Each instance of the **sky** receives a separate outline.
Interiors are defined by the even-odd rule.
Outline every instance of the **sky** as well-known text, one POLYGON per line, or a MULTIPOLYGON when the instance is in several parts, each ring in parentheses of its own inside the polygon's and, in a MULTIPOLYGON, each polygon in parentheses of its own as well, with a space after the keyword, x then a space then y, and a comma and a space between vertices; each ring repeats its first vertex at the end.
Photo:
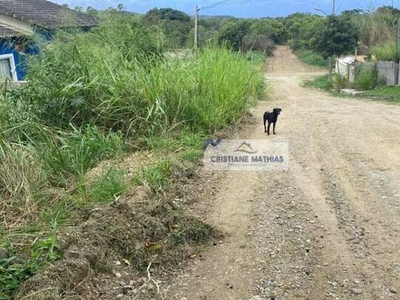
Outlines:
MULTIPOLYGON (((143 13, 155 7, 160 8, 169 7, 183 11, 193 16, 195 6, 205 7, 200 13, 204 15, 227 15, 246 18, 271 17, 276 17, 285 16, 294 12, 317 13, 313 8, 318 8, 329 14, 332 12, 332 0, 227 0, 223 3, 214 7, 207 9, 205 8, 221 0, 50 0, 60 4, 67 4, 72 8, 79 6, 85 7, 91 6, 97 9, 104 9, 110 7, 117 7, 118 3, 122 3, 127 11, 143 13)), ((350 9, 356 9, 372 10, 384 5, 394 6, 400 9, 400 0, 335 0, 336 4, 336 13, 350 9)))

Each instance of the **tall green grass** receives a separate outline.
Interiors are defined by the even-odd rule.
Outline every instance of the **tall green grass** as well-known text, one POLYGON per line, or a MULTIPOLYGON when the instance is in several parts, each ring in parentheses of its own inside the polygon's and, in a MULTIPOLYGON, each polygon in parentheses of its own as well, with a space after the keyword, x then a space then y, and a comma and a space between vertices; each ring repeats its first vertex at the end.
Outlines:
POLYGON ((121 130, 128 136, 148 136, 179 127, 188 126, 196 130, 213 131, 235 121, 259 95, 263 88, 263 79, 240 54, 219 48, 204 49, 187 60, 163 57, 157 46, 156 37, 138 25, 123 26, 118 22, 105 25, 91 32, 74 35, 60 33, 56 41, 44 49, 41 55, 36 59, 31 60, 28 76, 29 84, 27 88, 15 92, 14 98, 27 110, 31 111, 44 124, 66 130, 70 123, 77 127, 90 124, 115 131, 121 130), (142 45, 138 51, 133 45, 139 41, 142 45), (146 40, 153 47, 147 46, 146 40))
POLYGON ((40 161, 50 183, 57 186, 64 186, 74 180, 82 180, 87 171, 101 161, 115 156, 123 151, 123 140, 120 133, 109 132, 105 134, 96 127, 89 126, 78 129, 72 126, 72 130, 67 132, 59 132, 55 134, 44 134, 41 139, 34 142, 32 150, 38 161, 40 161))

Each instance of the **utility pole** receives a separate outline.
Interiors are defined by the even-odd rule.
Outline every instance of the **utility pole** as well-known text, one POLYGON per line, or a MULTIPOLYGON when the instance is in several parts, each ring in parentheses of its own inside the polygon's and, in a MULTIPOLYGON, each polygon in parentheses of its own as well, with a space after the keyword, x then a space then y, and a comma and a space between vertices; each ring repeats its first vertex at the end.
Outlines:
MULTIPOLYGON (((329 58, 329 78, 333 77, 332 76, 332 68, 333 62, 333 58, 332 54, 329 58)), ((335 14, 335 0, 333 0, 332 7, 332 15, 334 18, 335 14)))
POLYGON ((195 17, 194 36, 194 49, 197 49, 198 47, 198 25, 199 15, 199 11, 202 10, 213 8, 220 6, 230 1, 231 0, 222 0, 220 1, 215 3, 207 6, 200 7, 196 5, 195 10, 195 17))
POLYGON ((200 9, 197 5, 195 8, 195 18, 194 35, 194 49, 197 49, 198 47, 198 25, 199 13, 200 9))

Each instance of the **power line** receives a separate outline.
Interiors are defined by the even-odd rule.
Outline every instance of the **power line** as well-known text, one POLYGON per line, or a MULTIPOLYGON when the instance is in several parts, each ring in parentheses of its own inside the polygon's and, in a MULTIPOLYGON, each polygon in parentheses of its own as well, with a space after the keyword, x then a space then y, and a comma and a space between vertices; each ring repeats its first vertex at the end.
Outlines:
MULTIPOLYGON (((223 1, 219 1, 213 4, 201 7, 197 6, 195 8, 195 12, 194 39, 194 49, 197 49, 198 43, 198 26, 199 12, 205 10, 221 6, 231 1, 232 0, 221 0, 223 1)), ((249 0, 242 0, 242 2, 246 2, 249 0)))
POLYGON ((202 7, 196 6, 195 9, 195 17, 194 36, 194 49, 197 49, 198 45, 198 24, 199 14, 200 10, 210 9, 224 4, 231 0, 223 0, 221 1, 220 1, 210 5, 202 7))
POLYGON ((204 10, 214 8, 222 5, 230 1, 231 0, 223 0, 221 1, 220 1, 210 5, 198 8, 201 10, 204 10))

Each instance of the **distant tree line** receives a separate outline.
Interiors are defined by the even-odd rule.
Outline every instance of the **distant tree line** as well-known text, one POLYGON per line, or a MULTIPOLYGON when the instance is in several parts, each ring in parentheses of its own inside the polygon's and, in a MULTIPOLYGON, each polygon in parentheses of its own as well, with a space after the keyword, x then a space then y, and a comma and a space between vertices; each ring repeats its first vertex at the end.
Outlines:
MULTIPOLYGON (((383 6, 371 12, 366 12, 359 9, 344 11, 340 16, 323 16, 315 14, 296 13, 283 18, 240 19, 227 16, 220 17, 200 16, 198 27, 199 47, 209 44, 220 44, 237 51, 262 51, 270 54, 276 45, 283 44, 288 44, 295 50, 304 50, 311 51, 325 58, 329 56, 355 52, 356 47, 359 53, 376 56, 381 59, 392 60, 398 60, 398 42, 400 10, 387 6, 383 6)), ((193 48, 194 32, 194 18, 183 12, 169 8, 155 8, 142 15, 125 12, 122 3, 115 8, 110 8, 105 11, 98 11, 89 6, 85 12, 103 19, 111 14, 120 13, 131 16, 135 21, 139 21, 160 35, 160 41, 166 49, 193 48)), ((83 10, 79 6, 77 10, 83 10)))

